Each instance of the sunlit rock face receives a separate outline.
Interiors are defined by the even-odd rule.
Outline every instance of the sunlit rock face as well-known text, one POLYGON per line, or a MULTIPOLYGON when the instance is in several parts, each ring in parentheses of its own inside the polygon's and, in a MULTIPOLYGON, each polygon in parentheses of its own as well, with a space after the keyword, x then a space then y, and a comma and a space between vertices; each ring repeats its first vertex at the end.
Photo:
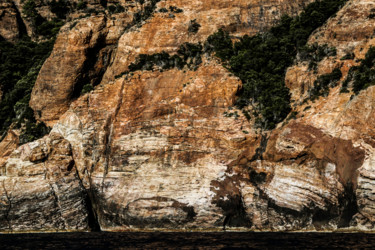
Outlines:
POLYGON ((53 52, 42 68, 34 88, 30 104, 38 118, 52 127, 50 136, 18 147, 17 134, 10 134, 1 142, 0 181, 0 231, 87 230, 99 229, 110 231, 122 230, 163 229, 173 230, 188 229, 204 230, 230 228, 258 230, 373 230, 373 218, 374 133, 375 87, 371 87, 352 97, 350 93, 340 93, 340 86, 331 89, 330 94, 315 101, 303 102, 308 96, 308 90, 319 75, 330 72, 338 65, 345 76, 356 59, 363 58, 373 41, 371 37, 373 22, 367 17, 375 7, 371 1, 360 0, 350 1, 330 20, 310 37, 309 43, 317 42, 337 47, 337 54, 318 63, 316 71, 309 70, 306 63, 298 62, 287 70, 286 83, 291 92, 296 119, 287 119, 271 131, 258 131, 235 106, 236 95, 242 86, 241 81, 230 73, 215 57, 204 55, 198 68, 139 71, 123 74, 139 54, 176 53, 182 43, 203 43, 209 35, 222 27, 234 36, 253 34, 275 24, 282 13, 297 14, 309 1, 191 1, 160 1, 156 6, 154 14, 142 22, 133 23, 134 13, 143 9, 137 2, 125 1, 135 11, 111 15, 98 14, 66 24, 59 33, 53 52), (189 23, 195 19, 201 26, 195 34, 188 31, 189 23), (355 55, 354 59, 340 60, 351 45, 355 55), (95 85, 95 89, 87 94, 80 95, 83 86, 89 83, 95 85), (170 5, 183 11, 170 11, 170 5))
POLYGON ((52 231, 89 230, 89 225, 86 194, 77 174, 70 143, 59 135, 51 134, 50 136, 33 142, 20 147, 11 154, 5 164, 1 168, 1 209, 0 226, 2 231, 52 231))

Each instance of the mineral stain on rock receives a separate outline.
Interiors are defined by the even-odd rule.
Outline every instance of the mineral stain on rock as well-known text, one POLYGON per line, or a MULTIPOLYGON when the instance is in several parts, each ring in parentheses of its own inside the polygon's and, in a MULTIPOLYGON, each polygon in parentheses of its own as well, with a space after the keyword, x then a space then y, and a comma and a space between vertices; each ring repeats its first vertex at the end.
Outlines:
MULTIPOLYGON (((257 1, 172 1, 110 1, 102 5, 95 1, 87 1, 88 7, 68 11, 66 24, 60 30, 52 52, 40 71, 31 95, 30 107, 34 110, 36 118, 51 127, 51 132, 43 138, 20 146, 18 131, 12 127, 0 143, 0 232, 176 230, 221 230, 225 229, 279 231, 374 230, 375 140, 375 86, 370 86, 357 93, 339 93, 351 67, 358 65, 374 43, 372 18, 367 18, 375 7, 372 0, 350 0, 321 27, 314 31, 307 42, 309 46, 335 47, 335 53, 326 56, 312 68, 300 53, 286 72, 285 83, 290 90, 292 113, 272 130, 256 127, 256 121, 247 118, 255 111, 251 105, 242 110, 235 106, 238 95, 248 83, 242 82, 212 53, 205 52, 204 43, 210 35, 221 28, 235 41, 246 34, 253 35, 277 24, 284 13, 295 16, 313 0, 257 1), (200 63, 193 68, 187 66, 162 69, 160 61, 145 70, 128 70, 140 55, 167 54, 171 59, 187 43, 201 46, 200 63), (337 67, 343 76, 328 92, 312 101, 310 95, 318 77, 332 72, 337 67), (84 13, 95 6, 97 13, 84 13), (192 19, 198 28, 191 32, 192 19)), ((0 36, 14 43, 22 33, 38 40, 29 20, 22 15, 25 2, 7 0, 0 5, 0 36)), ((50 21, 54 15, 41 1, 35 10, 50 21)))

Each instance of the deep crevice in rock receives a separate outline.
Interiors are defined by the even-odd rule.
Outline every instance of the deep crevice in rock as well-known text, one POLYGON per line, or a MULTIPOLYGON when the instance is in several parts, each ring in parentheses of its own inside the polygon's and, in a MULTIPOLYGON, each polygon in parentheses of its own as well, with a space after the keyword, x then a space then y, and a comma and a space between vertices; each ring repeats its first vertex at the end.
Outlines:
POLYGON ((4 217, 5 215, 5 219, 7 222, 9 230, 12 231, 12 227, 9 217, 10 212, 12 207, 12 203, 9 195, 7 190, 6 190, 4 181, 3 180, 2 184, 5 196, 7 199, 9 203, 8 208, 7 207, 4 217))
POLYGON ((255 154, 251 160, 251 161, 262 160, 263 160, 263 155, 266 150, 267 146, 267 145, 269 138, 266 133, 261 135, 261 140, 260 145, 256 150, 255 154))
POLYGON ((97 214, 94 209, 93 205, 95 201, 94 197, 94 193, 91 187, 90 188, 89 190, 84 189, 86 190, 85 202, 88 214, 88 225, 92 232, 100 232, 101 230, 97 214))
POLYGON ((267 175, 267 174, 263 172, 259 172, 259 173, 254 170, 251 170, 250 173, 250 182, 255 186, 257 186, 264 183, 266 181, 267 175))
POLYGON ((110 46, 106 44, 105 39, 107 38, 103 34, 98 40, 95 46, 92 48, 87 49, 86 54, 86 59, 82 68, 81 73, 74 86, 73 91, 71 95, 71 99, 74 100, 80 96, 85 85, 90 85, 93 87, 100 83, 108 66, 109 66, 113 50, 110 46), (103 64, 98 71, 95 66, 98 62, 103 64))
POLYGON ((14 3, 15 2, 12 2, 12 6, 16 11, 16 15, 17 23, 19 31, 19 38, 24 37, 22 36, 26 36, 28 35, 27 32, 26 26, 21 16, 20 12, 17 7, 14 3))
POLYGON ((96 204, 94 193, 93 189, 91 185, 91 179, 90 181, 90 185, 89 189, 86 189, 83 184, 78 172, 78 170, 75 166, 76 172, 76 176, 79 181, 81 188, 84 193, 83 192, 84 197, 84 201, 87 212, 88 226, 92 232, 100 232, 101 230, 100 225, 97 214, 94 207, 94 204, 96 204))
POLYGON ((350 184, 345 187, 344 195, 339 199, 340 206, 343 208, 338 225, 339 228, 345 227, 349 227, 351 221, 353 217, 358 211, 357 199, 353 185, 350 184))
POLYGON ((223 230, 225 230, 227 226, 228 227, 251 227, 252 223, 245 210, 245 209, 242 198, 240 195, 230 196, 227 200, 220 200, 217 202, 217 206, 223 209, 225 218, 223 222, 223 230))
POLYGON ((53 194, 54 202, 54 206, 56 209, 59 215, 59 222, 61 221, 64 226, 64 229, 67 229, 67 224, 66 226, 65 220, 61 212, 61 209, 58 195, 56 193, 55 188, 54 188, 52 183, 49 183, 49 184, 51 191, 52 196, 53 194))

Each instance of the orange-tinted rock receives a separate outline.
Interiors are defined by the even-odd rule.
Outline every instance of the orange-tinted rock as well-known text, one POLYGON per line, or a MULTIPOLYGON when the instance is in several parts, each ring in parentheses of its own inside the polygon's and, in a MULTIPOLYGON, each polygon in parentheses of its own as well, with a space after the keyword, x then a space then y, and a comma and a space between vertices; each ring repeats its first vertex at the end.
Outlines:
POLYGON ((11 153, 18 147, 19 141, 17 131, 11 130, 9 130, 5 138, 1 141, 0 146, 0 172, 3 173, 5 172, 5 165, 6 161, 11 153))
MULTIPOLYGON (((196 71, 185 69, 138 71, 114 78, 124 72, 139 54, 165 51, 172 54, 185 42, 201 42, 222 26, 236 36, 257 31, 272 24, 282 12, 297 13, 305 1, 269 1, 270 7, 262 1, 190 1, 160 1, 156 10, 172 5, 182 9, 181 13, 154 13, 153 17, 132 27, 122 34, 123 28, 130 21, 125 14, 113 20, 103 15, 83 19, 69 31, 69 24, 61 31, 52 54, 43 67, 34 89, 31 104, 39 118, 54 127, 49 136, 17 148, 5 162, 5 170, 0 177, 4 185, 0 195, 0 207, 3 230, 31 230, 36 220, 48 219, 47 228, 62 230, 88 230, 88 213, 92 210, 102 230, 123 230, 159 228, 170 229, 241 227, 262 230, 333 230, 352 227, 366 230, 374 228, 374 141, 374 87, 369 88, 351 99, 349 94, 340 94, 339 87, 333 88, 328 97, 321 97, 313 103, 301 104, 318 75, 328 73, 338 66, 344 75, 356 61, 340 59, 351 39, 341 35, 333 42, 338 48, 338 55, 327 58, 318 64, 317 73, 308 70, 306 65, 299 63, 288 70, 286 80, 295 101, 294 109, 299 112, 295 120, 287 120, 272 131, 255 131, 251 124, 234 105, 237 91, 243 84, 212 57, 204 56, 203 61, 196 71), (73 94, 82 85, 96 80, 101 83, 92 91, 79 97, 73 94), (188 33, 188 24, 195 19, 201 26, 197 33, 188 33), (34 203, 48 204, 42 215, 33 212, 34 203), (23 202, 29 196, 35 197, 29 206, 23 202), (111 50, 113 54, 106 65, 104 58, 111 50), (89 198, 90 207, 83 206, 85 197, 89 198), (93 60, 86 51, 95 49, 93 60), (52 199, 60 201, 59 206, 52 204, 52 199), (6 213, 13 202, 16 206, 6 213), (80 223, 72 225, 71 218, 80 223)), ((353 13, 368 13, 372 7, 369 1, 352 0, 309 40, 313 42, 315 36, 326 37, 333 29, 344 33, 345 26, 340 24, 340 19, 361 26, 367 32, 371 22, 353 13)), ((356 44, 366 44, 362 56, 371 41, 359 31, 356 44)), ((40 224, 36 223, 33 230, 41 230, 40 224)))
POLYGON ((37 117, 43 120, 47 125, 52 126, 68 108, 71 102, 79 96, 82 89, 85 84, 89 84, 94 85, 99 83, 106 67, 110 62, 116 39, 112 38, 115 34, 119 35, 124 28, 126 21, 130 21, 131 17, 124 16, 122 21, 117 23, 118 26, 114 26, 115 21, 111 20, 104 16, 97 16, 99 17, 87 18, 82 20, 71 29, 69 24, 65 25, 60 32, 51 55, 44 64, 40 72, 31 96, 30 105, 34 110, 37 117))

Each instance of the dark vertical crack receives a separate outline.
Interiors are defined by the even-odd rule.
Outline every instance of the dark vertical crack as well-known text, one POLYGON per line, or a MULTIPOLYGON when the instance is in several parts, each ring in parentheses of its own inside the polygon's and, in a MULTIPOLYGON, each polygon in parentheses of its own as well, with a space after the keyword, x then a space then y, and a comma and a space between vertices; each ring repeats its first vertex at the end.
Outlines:
POLYGON ((10 231, 14 231, 12 229, 11 223, 9 217, 10 212, 12 207, 12 203, 11 198, 6 188, 5 187, 5 181, 3 181, 2 184, 4 191, 6 199, 7 197, 8 204, 9 204, 7 209, 5 213, 5 218, 8 224, 8 227, 10 231))
POLYGON ((58 219, 59 218, 63 223, 64 227, 64 229, 67 229, 67 227, 65 219, 62 214, 59 199, 53 186, 50 182, 48 182, 51 189, 51 192, 54 197, 54 204, 58 211, 57 211, 59 215, 58 219))
MULTIPOLYGON (((57 213, 59 213, 59 217, 58 218, 63 222, 64 228, 65 229, 67 228, 65 220, 62 214, 60 204, 59 199, 54 188, 52 182, 51 184, 51 179, 50 179, 48 174, 49 172, 47 167, 45 163, 43 163, 43 168, 44 166, 46 180, 48 181, 48 185, 50 186, 51 192, 54 198, 54 205, 57 210, 57 213)), ((47 157, 48 159, 48 156, 47 157)))
POLYGON ((223 230, 225 230, 227 226, 232 227, 246 227, 250 228, 252 224, 252 223, 246 212, 242 197, 243 196, 237 195, 233 195, 235 196, 231 196, 226 200, 220 200, 217 202, 217 206, 222 208, 224 212, 225 218, 223 222, 223 230))
POLYGON ((12 2, 12 6, 16 12, 17 25, 19 30, 19 38, 23 38, 21 37, 26 36, 28 35, 27 32, 26 26, 21 16, 20 12, 14 2, 12 2))
POLYGON ((76 173, 76 175, 79 181, 81 188, 84 192, 83 197, 84 195, 84 201, 86 208, 87 212, 88 224, 89 227, 92 232, 100 232, 101 230, 96 209, 96 201, 94 191, 92 187, 91 178, 91 176, 89 176, 89 189, 85 188, 79 175, 77 167, 75 167, 76 173))
POLYGON ((251 161, 262 160, 263 160, 263 155, 267 147, 268 140, 269 138, 267 134, 262 134, 261 136, 261 140, 260 145, 256 150, 255 154, 251 160, 251 161))
MULTIPOLYGON (((108 173, 109 168, 109 164, 111 153, 111 147, 113 131, 113 127, 116 121, 119 112, 123 101, 123 95, 124 85, 124 80, 121 85, 121 86, 118 97, 118 101, 114 112, 112 116, 107 119, 106 126, 105 126, 107 130, 106 140, 105 159, 105 170, 103 178, 103 182, 104 182, 105 177, 108 173), (111 122, 112 119, 112 124, 111 122)), ((103 183, 102 184, 102 189, 103 187, 103 183)))
MULTIPOLYGON (((79 97, 85 85, 89 84, 93 87, 97 85, 101 82, 104 75, 111 60, 113 50, 114 50, 111 46, 106 43, 106 33, 100 35, 96 43, 92 48, 88 48, 85 52, 86 59, 82 67, 81 73, 77 78, 73 91, 71 95, 71 99, 75 99, 79 97), (101 68, 96 67, 98 62, 102 64, 101 68)), ((104 19, 104 23, 108 20, 104 19)), ((102 31, 96 31, 99 33, 102 31)))
POLYGON ((349 227, 352 219, 355 214, 358 213, 358 209, 357 200, 356 194, 352 184, 349 184, 345 186, 345 188, 344 195, 339 199, 339 203, 340 205, 343 209, 341 213, 340 219, 338 223, 338 228, 347 227, 349 227))

